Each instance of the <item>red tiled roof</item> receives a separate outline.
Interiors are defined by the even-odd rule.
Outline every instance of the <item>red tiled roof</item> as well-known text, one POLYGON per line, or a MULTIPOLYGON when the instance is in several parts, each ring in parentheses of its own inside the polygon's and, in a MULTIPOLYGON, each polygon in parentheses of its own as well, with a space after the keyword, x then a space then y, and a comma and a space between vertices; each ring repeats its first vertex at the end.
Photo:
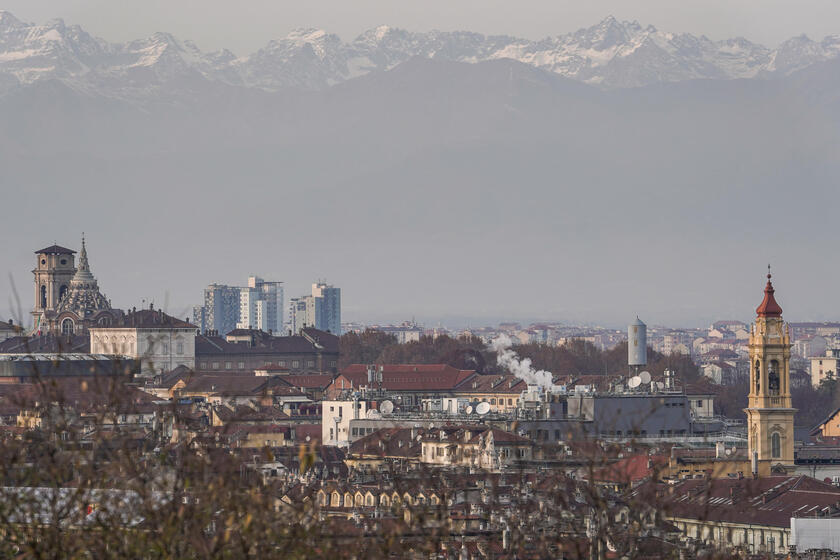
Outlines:
MULTIPOLYGON (((416 365, 400 364, 388 364, 376 367, 382 367, 383 388, 390 390, 419 391, 452 390, 477 375, 474 370, 460 370, 446 364, 420 364, 416 365)), ((362 364, 354 364, 342 370, 341 374, 333 383, 340 387, 341 379, 345 379, 345 383, 352 382, 353 387, 368 386, 367 366, 362 364)))
POLYGON ((181 320, 165 313, 161 310, 147 309, 133 310, 115 320, 110 327, 95 327, 98 328, 126 328, 149 329, 156 329, 164 327, 174 328, 197 329, 197 327, 186 321, 181 320))
POLYGON ((593 481, 605 482, 628 483, 636 483, 649 477, 657 470, 668 464, 668 458, 661 455, 636 454, 630 457, 623 458, 616 462, 596 470, 591 477, 593 481))
POLYGON ((527 384, 521 379, 509 374, 503 375, 477 375, 470 377, 462 382, 457 388, 458 391, 464 392, 487 393, 520 393, 526 390, 527 384))
POLYGON ((63 247, 56 244, 37 251, 34 252, 37 254, 59 254, 71 255, 76 253, 76 251, 63 247))
POLYGON ((293 374, 289 375, 283 375, 278 378, 294 387, 306 389, 324 389, 329 386, 333 379, 333 376, 329 374, 293 374))
POLYGON ((746 523, 778 527, 790 527, 790 518, 819 515, 826 508, 836 512, 836 507, 840 499, 840 488, 803 475, 795 476, 774 476, 755 479, 688 479, 673 485, 648 482, 639 487, 634 493, 639 497, 661 505, 669 516, 717 522, 746 523))
POLYGON ((758 316, 767 317, 780 317, 782 314, 782 309, 776 301, 774 295, 775 290, 774 289, 771 282, 771 276, 768 272, 767 276, 768 280, 764 292, 764 298, 759 306, 756 310, 758 316))

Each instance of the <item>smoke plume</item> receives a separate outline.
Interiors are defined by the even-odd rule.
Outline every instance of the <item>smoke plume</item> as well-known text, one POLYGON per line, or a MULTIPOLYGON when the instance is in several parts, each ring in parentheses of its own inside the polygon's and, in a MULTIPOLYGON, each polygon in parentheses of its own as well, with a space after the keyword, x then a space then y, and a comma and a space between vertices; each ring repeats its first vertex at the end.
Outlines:
POLYGON ((532 366, 532 361, 528 358, 522 359, 511 349, 512 341, 510 337, 503 333, 491 341, 490 347, 497 353, 497 364, 506 368, 517 377, 523 380, 529 385, 537 385, 547 391, 551 391, 554 386, 553 381, 553 377, 550 372, 542 370, 535 370, 532 366))

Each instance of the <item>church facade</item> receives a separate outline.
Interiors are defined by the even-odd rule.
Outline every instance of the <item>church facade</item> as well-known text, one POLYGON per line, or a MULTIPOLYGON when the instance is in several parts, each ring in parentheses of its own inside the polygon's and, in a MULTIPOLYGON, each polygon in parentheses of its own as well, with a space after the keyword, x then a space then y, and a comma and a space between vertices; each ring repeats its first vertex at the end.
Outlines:
POLYGON ((84 237, 77 266, 75 261, 76 251, 57 245, 53 245, 35 252, 37 257, 36 268, 32 270, 34 277, 35 299, 32 314, 35 333, 69 335, 87 333, 90 328, 96 326, 108 326, 124 315, 121 310, 113 309, 108 299, 100 292, 97 281, 91 272, 84 237))

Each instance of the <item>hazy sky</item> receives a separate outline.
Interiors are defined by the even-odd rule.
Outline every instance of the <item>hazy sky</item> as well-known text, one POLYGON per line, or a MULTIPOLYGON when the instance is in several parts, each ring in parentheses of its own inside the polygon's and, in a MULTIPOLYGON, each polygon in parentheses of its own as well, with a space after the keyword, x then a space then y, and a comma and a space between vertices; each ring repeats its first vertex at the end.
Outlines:
MULTIPOLYGON (((397 321, 416 317, 427 324, 482 325, 505 319, 551 319, 621 325, 639 315, 650 324, 697 325, 724 318, 749 319, 760 300, 768 260, 775 266, 780 300, 788 320, 836 320, 836 209, 840 204, 840 104, 840 61, 782 80, 715 81, 603 93, 503 61, 461 67, 413 60, 398 71, 369 75, 318 95, 299 93, 257 96, 245 90, 210 87, 186 105, 150 104, 142 109, 49 84, 0 98, 0 190, 3 218, 0 318, 25 316, 32 303, 34 250, 55 243, 78 249, 81 231, 87 231, 92 266, 104 293, 123 309, 151 300, 184 317, 209 282, 243 284, 249 273, 286 282, 286 299, 301 295, 320 277, 342 288, 344 320, 397 321)), ((42 23, 58 16, 110 41, 126 41, 166 30, 205 49, 226 47, 244 55, 297 27, 318 26, 348 38, 383 23, 415 30, 460 29, 537 38, 593 25, 607 15, 720 39, 739 35, 769 45, 804 32, 815 38, 840 31, 840 0, 638 0, 544 0, 308 1, 254 0, 237 3, 214 0, 8 0, 0 6, 24 20, 42 23)))
POLYGON ((280 37, 299 27, 323 28, 349 39, 366 29, 384 24, 420 31, 433 29, 450 30, 461 29, 494 34, 508 34, 536 39, 592 25, 607 15, 654 25, 663 30, 704 34, 713 39, 741 36, 771 46, 792 36, 804 33, 816 39, 840 31, 840 2, 833 0, 587 0, 395 0, 246 0, 242 2, 222 0, 6 0, 0 7, 12 12, 21 19, 40 23, 59 16, 68 23, 79 24, 96 35, 116 42, 148 36, 157 31, 168 31, 182 38, 195 40, 202 49, 228 48, 241 55, 260 48, 270 39, 280 37))

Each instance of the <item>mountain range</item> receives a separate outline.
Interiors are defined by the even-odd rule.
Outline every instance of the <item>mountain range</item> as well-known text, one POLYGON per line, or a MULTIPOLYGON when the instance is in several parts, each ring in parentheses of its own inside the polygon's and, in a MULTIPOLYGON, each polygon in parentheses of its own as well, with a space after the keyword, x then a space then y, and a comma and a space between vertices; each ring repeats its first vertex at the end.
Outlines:
POLYGON ((840 56, 840 35, 831 35, 818 42, 803 36, 792 38, 772 49, 739 37, 719 42, 685 33, 671 33, 609 17, 592 27, 536 41, 502 35, 490 36, 465 31, 416 33, 383 25, 367 31, 348 43, 318 28, 297 30, 242 58, 229 51, 203 52, 195 44, 164 33, 126 43, 112 43, 93 36, 77 25, 67 26, 60 18, 41 25, 22 22, 8 12, 0 10, 0 92, 47 79, 59 79, 74 88, 108 96, 144 98, 169 90, 195 87, 198 80, 276 91, 291 88, 317 91, 371 72, 388 70, 414 57, 472 63, 508 58, 568 78, 607 89, 637 87, 656 83, 703 79, 765 78, 784 75, 840 56))

